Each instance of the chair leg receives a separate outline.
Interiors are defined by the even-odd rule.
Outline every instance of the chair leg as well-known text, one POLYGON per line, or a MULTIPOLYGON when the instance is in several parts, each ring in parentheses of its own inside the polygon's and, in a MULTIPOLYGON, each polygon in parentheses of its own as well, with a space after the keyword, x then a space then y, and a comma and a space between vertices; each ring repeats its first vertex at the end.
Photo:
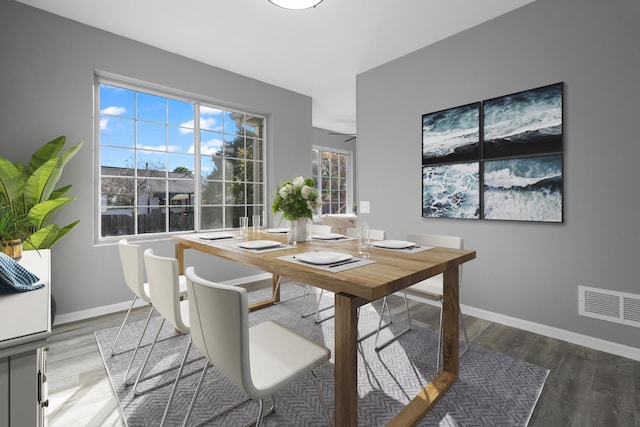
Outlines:
MULTIPOLYGON (((411 320, 407 297, 406 293, 404 293, 405 310, 407 315, 408 322, 408 326, 397 334, 382 344, 378 344, 379 333, 381 328, 382 320, 382 316, 381 316, 376 334, 375 343, 375 351, 380 351, 406 333, 410 331, 412 326, 411 324, 411 320)), ((387 304, 386 296, 382 304, 387 304)))
POLYGON ((126 322, 131 311, 137 298, 137 294, 134 294, 134 296, 130 304, 126 314, 119 329, 115 338, 112 344, 110 352, 111 357, 113 357, 115 353, 114 352, 115 347, 118 340, 126 322))
POLYGON ((255 425, 256 427, 260 427, 262 422, 264 409, 264 404, 263 399, 259 399, 259 410, 255 425))
POLYGON ((321 309, 320 306, 322 299, 323 294, 325 289, 321 289, 317 301, 316 308, 315 312, 304 315, 301 317, 307 317, 312 314, 314 315, 314 321, 317 325, 318 324, 335 317, 334 315, 331 315, 324 318, 320 318, 319 315, 322 312, 330 309, 336 307, 333 304, 329 306, 325 307, 321 309))
MULTIPOLYGON (((275 301, 275 296, 272 300, 272 301, 274 305, 289 301, 295 300, 301 298, 303 298, 303 302, 304 304, 304 299, 309 292, 309 286, 305 284, 305 289, 303 295, 301 295, 294 297, 290 298, 286 300, 275 301)), ((276 285, 274 292, 273 291, 274 296, 276 295, 280 287, 281 279, 279 275, 276 285)))
MULTIPOLYGON (((211 365, 210 361, 206 359, 206 361, 199 379, 191 401, 186 414, 182 427, 186 427, 197 398, 202 386, 205 377, 208 369, 211 365)), ((216 413, 210 417, 203 421, 195 425, 194 427, 200 427, 203 425, 208 423, 219 416, 224 414, 234 409, 251 400, 248 396, 247 398, 237 402, 230 406, 216 413)), ((271 408, 272 413, 273 408, 271 408)), ((254 421, 252 424, 256 422, 254 421)))
POLYGON ((130 371, 142 342, 143 338, 148 326, 154 310, 154 306, 151 306, 150 310, 148 315, 142 332, 140 335, 139 339, 125 373, 124 380, 125 385, 131 385, 128 383, 128 379, 130 371))
POLYGON ((161 422, 160 427, 164 426, 165 421, 170 409, 180 377, 181 377, 184 366, 187 359, 190 348, 191 349, 192 339, 190 335, 183 358, 180 365, 172 388, 170 394, 161 422))
MULTIPOLYGON (((137 386, 142 376, 144 370, 155 345, 158 337, 163 326, 166 320, 163 318, 161 323, 157 330, 156 334, 149 349, 142 365, 138 371, 138 374, 134 383, 133 382, 134 390, 134 395, 136 392, 137 386)), ((132 385, 127 381, 127 377, 125 377, 125 385, 132 385)))
POLYGON ((327 421, 327 425, 330 427, 332 426, 332 420, 327 407, 324 397, 319 379, 315 373, 316 372, 310 371, 311 374, 314 381, 315 386, 317 390, 322 404, 325 417, 327 421))
MULTIPOLYGON (((383 297, 383 300, 381 312, 380 316, 384 316, 385 307, 389 318, 389 321, 383 324, 379 321, 378 328, 370 331, 363 335, 358 335, 358 340, 359 342, 364 340, 375 334, 378 334, 380 330, 389 327, 393 323, 393 319, 388 305, 386 301, 386 297, 383 297)), ((362 307, 358 307, 357 315, 359 320, 360 309, 364 306, 360 306, 362 307)))

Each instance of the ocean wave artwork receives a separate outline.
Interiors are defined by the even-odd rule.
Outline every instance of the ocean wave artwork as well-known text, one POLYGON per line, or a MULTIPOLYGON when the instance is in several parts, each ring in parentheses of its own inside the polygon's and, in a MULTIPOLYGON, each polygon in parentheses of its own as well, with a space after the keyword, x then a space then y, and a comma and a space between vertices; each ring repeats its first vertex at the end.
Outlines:
POLYGON ((430 166, 424 166, 422 174, 423 186, 423 217, 458 218, 478 219, 480 215, 480 173, 479 162, 462 163, 430 166))
POLYGON ((483 215, 485 219, 534 221, 543 222, 563 222, 563 165, 562 154, 513 159, 489 160, 484 162, 483 183, 484 193, 483 215))
POLYGON ((427 114, 422 116, 422 165, 477 160, 480 154, 479 146, 480 128, 480 102, 475 103, 427 114))
POLYGON ((493 158, 512 157, 550 153, 557 153, 562 151, 562 127, 563 83, 559 83, 483 101, 484 135, 483 152, 484 158, 493 158))

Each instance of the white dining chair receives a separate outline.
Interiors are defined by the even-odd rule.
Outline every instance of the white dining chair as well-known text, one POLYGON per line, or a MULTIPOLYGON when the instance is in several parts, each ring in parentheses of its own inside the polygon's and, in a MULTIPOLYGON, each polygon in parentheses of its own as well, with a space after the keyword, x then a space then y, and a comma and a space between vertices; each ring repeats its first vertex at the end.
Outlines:
MULTIPOLYGON (((115 355, 115 347, 132 309, 137 299, 141 299, 150 305, 149 313, 140 335, 132 356, 125 373, 125 379, 128 378, 129 373, 140 346, 153 312, 149 292, 149 287, 148 283, 144 281, 144 264, 142 246, 130 243, 125 239, 118 240, 118 250, 125 282, 134 295, 125 316, 113 342, 111 348, 111 356, 115 355)), ((179 297, 183 299, 187 296, 186 278, 183 276, 179 276, 179 297)))
MULTIPOLYGON (((314 314, 314 319, 315 323, 320 323, 330 319, 334 317, 334 315, 330 315, 322 318, 320 316, 321 313, 334 307, 334 304, 324 307, 320 307, 322 299, 324 293, 324 289, 321 289, 319 295, 317 299, 316 308, 315 312, 310 314, 314 314)), ((386 236, 386 231, 382 230, 374 229, 369 229, 369 236, 371 240, 385 240, 386 236)), ((357 228, 348 228, 346 232, 346 237, 351 238, 357 237, 357 228)), ((384 328, 386 325, 381 326, 384 328)), ((367 335, 373 335, 371 333, 367 335)))
POLYGON ((338 217, 330 214, 326 214, 322 216, 322 224, 327 225, 331 227, 333 232, 342 234, 346 234, 347 230, 355 227, 354 221, 349 219, 345 218, 338 217))
MULTIPOLYGON (((396 334, 389 340, 381 344, 378 343, 380 328, 376 334, 375 343, 375 347, 378 351, 385 347, 402 335, 411 329, 411 319, 407 299, 407 294, 440 302, 440 313, 437 364, 437 369, 439 370, 442 348, 442 331, 443 327, 442 320, 442 305, 444 296, 443 285, 443 274, 439 274, 417 283, 409 287, 404 290, 405 307, 408 320, 408 327, 404 330, 396 334)), ((455 236, 428 234, 407 234, 407 240, 420 245, 463 249, 463 239, 455 236)), ((458 304, 458 310, 460 313, 460 319, 464 335, 465 345, 464 349, 460 354, 461 357, 469 346, 468 337, 463 317, 458 304)), ((459 267, 459 286, 461 286, 462 280, 462 267, 459 267)), ((383 305, 387 305, 386 296, 383 301, 383 305)))
MULTIPOLYGON (((179 334, 190 334, 190 322, 188 304, 189 298, 180 300, 179 295, 179 269, 177 259, 158 256, 154 254, 152 249, 146 249, 143 254, 148 278, 150 299, 154 309, 162 316, 162 321, 140 369, 133 387, 134 394, 138 395, 142 393, 136 389, 140 381, 144 381, 143 374, 164 324, 167 320, 179 334)), ((162 373, 178 368, 160 426, 164 425, 168 413, 175 394, 176 387, 186 361, 191 345, 191 335, 189 338, 184 355, 180 364, 163 370, 162 373)), ((144 393, 166 385, 168 383, 161 383, 145 389, 144 393)))
MULTIPOLYGON (((276 301, 275 296, 280 288, 281 280, 279 276, 276 283, 275 291, 273 292, 274 296, 273 303, 277 304, 298 299, 302 298, 302 303, 301 303, 303 310, 304 310, 306 297, 310 294, 310 286, 307 284, 304 285, 304 292, 300 295, 283 300, 276 301)), ((310 233, 309 236, 318 235, 325 235, 331 233, 331 227, 327 225, 315 224, 311 224, 309 229, 310 233)), ((315 313, 314 312, 308 313, 304 313, 304 311, 300 315, 305 318, 315 313)))
MULTIPOLYGON (((318 379, 312 370, 330 359, 329 349, 273 321, 266 321, 249 327, 247 293, 243 287, 224 285, 206 280, 197 276, 193 267, 186 268, 187 283, 190 296, 188 301, 190 315, 193 320, 191 334, 194 344, 205 356, 206 362, 185 417, 183 426, 187 425, 190 415, 199 393, 209 365, 212 364, 220 373, 252 399, 258 399, 259 409, 255 423, 256 427, 260 426, 265 415, 273 411, 275 404, 265 413, 263 400, 269 397, 273 400, 274 393, 292 383, 306 373, 310 373, 320 396, 327 422, 331 425, 331 418, 327 409, 318 379)), ((237 406, 236 404, 213 415, 214 418, 237 406)))

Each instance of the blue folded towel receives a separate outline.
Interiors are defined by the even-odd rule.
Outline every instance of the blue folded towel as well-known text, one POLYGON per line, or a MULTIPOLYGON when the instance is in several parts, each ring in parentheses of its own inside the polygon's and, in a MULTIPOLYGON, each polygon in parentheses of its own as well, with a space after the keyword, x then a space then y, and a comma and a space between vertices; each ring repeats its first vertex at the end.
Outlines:
POLYGON ((33 285, 40 280, 37 276, 26 269, 12 258, 1 252, 0 253, 0 295, 35 290, 44 287, 44 284, 33 285))

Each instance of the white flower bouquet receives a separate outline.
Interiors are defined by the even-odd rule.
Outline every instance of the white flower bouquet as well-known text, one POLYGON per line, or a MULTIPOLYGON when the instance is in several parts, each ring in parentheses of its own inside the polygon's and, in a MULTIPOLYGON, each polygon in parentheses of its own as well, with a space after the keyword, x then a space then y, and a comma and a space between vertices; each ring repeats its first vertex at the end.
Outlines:
POLYGON ((313 220, 313 210, 322 208, 322 202, 315 188, 315 183, 313 179, 299 176, 290 181, 281 183, 277 190, 273 195, 274 198, 272 206, 272 213, 281 212, 284 218, 288 220, 294 220, 305 217, 313 220))

